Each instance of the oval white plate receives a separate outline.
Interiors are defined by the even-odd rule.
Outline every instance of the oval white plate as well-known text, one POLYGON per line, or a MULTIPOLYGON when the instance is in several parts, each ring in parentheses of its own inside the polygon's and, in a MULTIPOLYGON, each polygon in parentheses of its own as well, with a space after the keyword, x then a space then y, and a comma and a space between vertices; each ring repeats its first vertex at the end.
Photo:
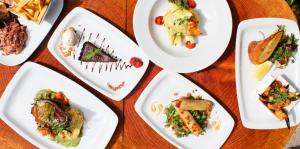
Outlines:
POLYGON ((163 16, 168 8, 168 0, 139 0, 136 5, 133 21, 134 31, 138 44, 145 52, 153 62, 162 68, 181 73, 195 72, 203 69, 214 63, 224 52, 230 40, 232 29, 232 18, 229 6, 225 0, 195 0, 197 4, 196 10, 200 16, 200 28, 204 31, 204 35, 197 37, 197 46, 193 49, 187 49, 184 45, 175 47, 170 45, 167 33, 163 26, 159 26, 154 23, 155 16, 163 16))
MULTIPOLYGON (((286 33, 289 34, 294 33, 296 38, 300 39, 299 31, 297 23, 291 20, 276 18, 261 18, 259 19, 254 19, 246 20, 240 23, 238 27, 236 43, 236 61, 235 65, 236 69, 236 82, 238 101, 239 109, 241 117, 242 123, 245 127, 253 129, 271 129, 286 128, 286 125, 284 121, 280 121, 263 105, 262 105, 257 96, 259 93, 257 90, 263 85, 270 76, 276 77, 281 75, 287 79, 289 83, 299 91, 300 84, 299 79, 300 57, 300 53, 299 49, 296 55, 296 59, 295 63, 289 63, 287 68, 283 69, 272 69, 268 72, 267 76, 260 81, 255 81, 252 77, 255 65, 250 62, 248 54, 248 46, 250 42, 256 40, 256 41, 264 39, 261 33, 262 31, 266 37, 267 37, 273 33, 277 29, 277 25, 286 25, 286 33)), ((290 122, 291 126, 297 125, 300 121, 300 104, 297 104, 289 113, 290 122)), ((299 40, 298 42, 299 46, 300 44, 299 40)))
POLYGON ((203 90, 199 87, 190 81, 179 74, 162 70, 149 84, 143 92, 137 101, 135 105, 135 110, 144 121, 149 125, 160 135, 165 139, 174 145, 179 148, 204 148, 211 149, 220 148, 229 136, 234 126, 234 120, 230 115, 216 100, 203 90), (168 106, 171 102, 181 96, 185 96, 187 93, 191 93, 194 95, 198 95, 213 102, 214 104, 209 122, 215 121, 221 124, 219 131, 214 131, 209 127, 204 134, 205 135, 195 136, 192 134, 187 137, 177 138, 173 133, 171 128, 165 128, 165 122, 166 118, 165 114, 158 115, 150 110, 151 105, 156 102, 161 103, 164 107, 168 106))
POLYGON ((115 113, 100 100, 79 85, 67 78, 47 68, 32 62, 27 62, 20 68, 8 85, 3 94, 0 101, 0 118, 19 134, 33 144, 40 148, 47 148, 51 149, 66 148, 50 140, 46 137, 44 137, 36 131, 37 126, 33 116, 31 114, 31 110, 33 99, 38 91, 42 89, 51 89, 55 91, 62 91, 70 100, 71 106, 79 109, 84 113, 85 121, 83 128, 83 135, 80 143, 76 148, 80 148, 84 149, 91 148, 105 148, 116 128, 118 122, 118 118, 115 113))
POLYGON ((25 47, 22 52, 17 55, 13 54, 6 56, 4 56, 0 54, 0 64, 6 65, 9 66, 14 66, 22 63, 27 60, 27 59, 38 47, 44 39, 54 24, 61 12, 63 8, 64 2, 63 0, 53 0, 52 4, 50 6, 44 19, 41 23, 42 24, 37 24, 31 21, 25 19, 21 17, 18 18, 21 24, 27 26, 28 40, 25 47))
POLYGON ((53 56, 70 71, 86 83, 105 95, 117 101, 121 100, 131 92, 141 79, 148 67, 149 61, 143 51, 131 40, 119 30, 98 16, 83 8, 77 7, 70 12, 59 25, 53 34, 48 44, 48 48, 53 56), (99 47, 103 47, 105 50, 109 45, 108 51, 119 58, 120 58, 128 65, 131 57, 139 57, 144 63, 141 68, 132 68, 120 70, 121 69, 115 70, 116 63, 108 63, 80 62, 78 59, 82 46, 85 41, 89 41, 96 44, 99 47), (69 27, 74 27, 78 31, 82 38, 75 48, 75 52, 69 57, 64 57, 58 47, 61 37, 62 32, 69 27), (108 87, 108 83, 115 86, 121 85, 123 81, 125 83, 123 87, 116 91, 114 91, 108 87))

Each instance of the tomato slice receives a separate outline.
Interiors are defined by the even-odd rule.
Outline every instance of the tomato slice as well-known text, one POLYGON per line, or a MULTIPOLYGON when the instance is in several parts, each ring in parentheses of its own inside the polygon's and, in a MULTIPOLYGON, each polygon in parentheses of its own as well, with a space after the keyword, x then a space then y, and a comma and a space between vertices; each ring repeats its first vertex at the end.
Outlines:
POLYGON ((185 46, 190 49, 192 49, 196 47, 196 43, 191 43, 190 41, 186 41, 185 46))
POLYGON ((163 16, 157 16, 155 19, 155 23, 158 25, 163 25, 164 23, 163 16))

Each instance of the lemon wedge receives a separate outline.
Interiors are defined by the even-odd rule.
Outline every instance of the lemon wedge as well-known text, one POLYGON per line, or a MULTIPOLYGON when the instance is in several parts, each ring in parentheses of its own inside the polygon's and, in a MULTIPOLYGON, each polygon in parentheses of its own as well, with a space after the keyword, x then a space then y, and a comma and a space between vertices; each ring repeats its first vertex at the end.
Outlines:
POLYGON ((254 73, 253 78, 258 81, 259 80, 260 80, 268 73, 271 68, 273 64, 271 61, 267 61, 261 64, 256 66, 254 73))

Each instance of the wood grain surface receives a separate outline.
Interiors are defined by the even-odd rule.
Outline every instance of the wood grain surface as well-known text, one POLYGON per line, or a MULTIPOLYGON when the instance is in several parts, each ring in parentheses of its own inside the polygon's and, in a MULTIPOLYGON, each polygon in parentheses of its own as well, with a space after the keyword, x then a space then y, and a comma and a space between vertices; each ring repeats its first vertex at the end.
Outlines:
MULTIPOLYGON (((119 116, 119 124, 107 148, 176 148, 161 137, 144 122, 137 114, 134 109, 134 105, 139 96, 148 84, 161 69, 151 63, 145 75, 135 89, 122 101, 117 102, 110 99, 90 87, 81 81, 60 64, 49 52, 47 48, 48 41, 54 30, 62 19, 75 7, 80 6, 88 9, 111 23, 129 36, 135 42, 132 23, 133 14, 136 0, 65 0, 65 5, 63 11, 58 20, 49 34, 28 61, 33 61, 48 67, 60 73, 77 82, 95 95, 110 107, 119 116)), ((231 41, 222 57, 214 64, 208 68, 199 72, 184 74, 183 75, 201 87, 209 93, 225 107, 233 117, 235 121, 234 130, 222 148, 282 148, 288 141, 295 129, 263 130, 253 130, 244 128, 241 122, 239 113, 236 93, 235 80, 234 50, 236 30, 239 22, 250 18, 267 17, 278 17, 291 19, 295 20, 295 17, 284 0, 228 0, 232 12, 233 20, 233 31, 231 41)), ((15 132, 0 119, 0 148, 6 149, 11 148, 22 149, 37 148, 24 139, 15 132)), ((5 88, 20 66, 10 67, 0 65, 0 96, 4 92, 5 88)))

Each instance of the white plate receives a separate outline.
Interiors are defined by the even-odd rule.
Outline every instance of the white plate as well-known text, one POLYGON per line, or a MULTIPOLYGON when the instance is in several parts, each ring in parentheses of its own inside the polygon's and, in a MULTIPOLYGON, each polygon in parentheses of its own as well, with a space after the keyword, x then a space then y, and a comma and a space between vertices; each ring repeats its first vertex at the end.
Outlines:
POLYGON ((148 58, 144 54, 142 50, 131 40, 116 28, 101 18, 83 8, 77 7, 70 12, 60 24, 52 36, 48 44, 48 48, 54 57, 69 70, 86 83, 105 95, 117 101, 121 100, 125 97, 132 91, 144 74, 148 66, 149 62, 148 58), (113 55, 123 60, 128 65, 131 57, 139 57, 144 62, 143 67, 137 68, 132 67, 128 69, 124 69, 121 71, 118 66, 118 70, 115 70, 116 63, 96 63, 92 62, 88 63, 79 61, 78 59, 82 46, 85 41, 90 41, 100 47, 100 46, 106 48, 109 44, 109 53, 114 51, 113 55), (75 52, 69 57, 64 57, 58 47, 62 32, 69 27, 74 27, 78 31, 81 36, 80 44, 76 46, 75 52), (123 82, 125 82, 125 86, 117 91, 113 91, 108 87, 107 83, 117 86, 123 82), (102 70, 100 68, 102 64, 102 70))
MULTIPOLYGON (((262 85, 267 77, 260 81, 255 81, 252 76, 255 66, 250 61, 248 55, 248 46, 251 41, 256 40, 262 40, 263 38, 262 34, 259 32, 263 32, 266 37, 272 34, 277 29, 277 25, 286 25, 286 33, 289 34, 294 33, 296 38, 300 39, 299 32, 297 23, 291 20, 275 18, 261 18, 259 19, 253 19, 244 21, 240 23, 238 29, 237 33, 236 46, 236 82, 238 101, 239 107, 242 123, 245 127, 255 129, 269 129, 286 128, 286 125, 284 121, 280 121, 269 112, 265 108, 260 102, 257 98, 257 88, 262 85)), ((296 55, 296 63, 289 63, 287 68, 283 69, 274 69, 274 66, 267 75, 275 77, 282 75, 287 79, 289 83, 299 91, 300 84, 299 79, 299 70, 300 66, 299 59, 300 61, 299 52, 296 55)), ((298 103, 295 108, 289 112, 290 122, 291 126, 297 125, 300 121, 300 106, 298 103)), ((300 42, 297 43, 300 45, 300 42)))
POLYGON ((213 98, 207 93, 199 87, 179 74, 166 71, 167 70, 162 70, 150 83, 140 96, 135 105, 135 109, 139 116, 159 134, 168 141, 174 145, 179 148, 220 148, 229 136, 234 126, 234 120, 224 108, 213 98), (165 107, 169 105, 172 101, 178 98, 187 94, 189 92, 194 94, 192 95, 199 95, 206 99, 213 101, 214 105, 209 122, 215 121, 220 122, 221 126, 220 130, 214 131, 210 128, 208 128, 205 134, 199 136, 189 135, 188 137, 178 138, 172 132, 171 128, 164 128, 166 118, 165 114, 158 115, 150 111, 150 107, 152 103, 157 102, 161 103, 165 107), (173 95, 177 93, 179 94, 177 96, 173 95))
POLYGON ((48 33, 54 24, 61 12, 63 8, 64 1, 62 0, 53 0, 53 1, 49 8, 48 7, 48 12, 45 17, 41 24, 37 24, 33 22, 20 17, 18 18, 21 24, 27 26, 28 39, 25 47, 22 52, 17 55, 13 54, 6 56, 4 56, 0 54, 0 64, 6 65, 9 66, 14 66, 22 63, 26 60, 27 60, 30 55, 36 50, 48 33))
POLYGON ((200 25, 205 34, 197 37, 197 47, 191 50, 187 49, 184 45, 175 47, 170 45, 168 35, 163 26, 159 26, 154 23, 155 17, 164 15, 168 8, 168 0, 139 0, 136 5, 133 21, 134 31, 138 44, 145 52, 154 63, 163 68, 172 71, 183 73, 193 72, 204 69, 214 63, 224 52, 230 40, 232 29, 232 18, 229 6, 225 0, 195 0, 197 4, 196 10, 200 15, 200 25))
POLYGON ((22 136, 33 144, 40 148, 64 148, 64 147, 44 137, 35 130, 37 126, 33 116, 31 114, 31 110, 33 99, 38 91, 42 89, 51 89, 55 91, 62 91, 70 100, 71 106, 79 109, 84 113, 85 121, 83 128, 83 135, 80 144, 75 148, 105 148, 114 132, 118 122, 118 118, 115 113, 100 100, 83 88, 69 79, 55 72, 40 65, 30 62, 26 62, 19 70, 10 82, 3 94, 0 101, 0 115, 1 119, 22 136))

